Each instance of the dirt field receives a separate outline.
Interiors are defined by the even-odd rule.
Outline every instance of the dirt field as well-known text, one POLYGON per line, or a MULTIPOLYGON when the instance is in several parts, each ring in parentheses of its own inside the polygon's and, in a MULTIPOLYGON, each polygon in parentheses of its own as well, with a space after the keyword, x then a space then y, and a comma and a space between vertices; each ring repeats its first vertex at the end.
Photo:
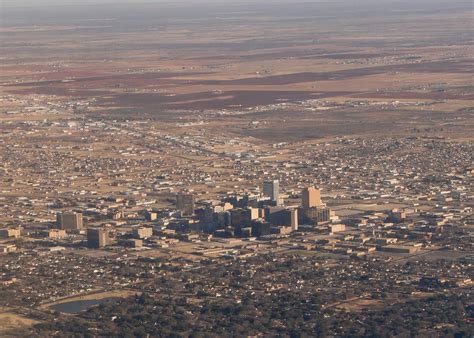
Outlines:
POLYGON ((10 337, 20 337, 14 332, 18 329, 24 329, 29 326, 31 326, 38 323, 38 321, 33 320, 14 313, 9 310, 11 309, 5 308, 0 308, 0 336, 5 338, 10 337))
POLYGON ((229 7, 218 4, 201 6, 195 13, 184 13, 179 5, 161 6, 152 3, 139 8, 124 6, 95 6, 90 22, 83 21, 80 13, 87 13, 87 5, 76 13, 62 8, 41 11, 32 22, 24 23, 19 12, 12 12, 1 26, 0 43, 7 48, 0 67, 0 95, 14 95, 16 99, 67 102, 81 100, 93 101, 84 112, 90 115, 132 119, 145 117, 165 121, 194 118, 205 111, 227 111, 230 115, 221 121, 232 122, 229 132, 269 141, 318 139, 330 136, 388 133, 393 134, 410 134, 414 124, 424 128, 445 123, 443 132, 450 137, 461 137, 472 124, 472 76, 473 72, 471 39, 466 30, 471 19, 466 1, 457 0, 452 4, 436 4, 436 10, 426 12, 422 6, 415 12, 411 6, 398 4, 388 12, 369 5, 311 4, 304 5, 284 4, 269 7, 263 4, 229 7), (285 123, 247 130, 241 126, 262 117, 261 112, 267 112, 266 122, 285 116, 285 123), (307 111, 308 106, 318 110, 323 104, 364 101, 364 105, 344 103, 322 115, 307 111), (109 20, 126 14, 142 18, 139 22, 109 20), (247 118, 233 121, 228 118, 243 111, 249 114, 247 118), (411 107, 390 104, 404 100, 413 102, 411 107), (380 101, 387 101, 387 106, 379 107, 380 101), (29 43, 32 33, 35 37, 34 44, 29 43), (336 22, 330 19, 336 15, 340 18, 336 22), (305 106, 302 102, 317 101, 305 106))

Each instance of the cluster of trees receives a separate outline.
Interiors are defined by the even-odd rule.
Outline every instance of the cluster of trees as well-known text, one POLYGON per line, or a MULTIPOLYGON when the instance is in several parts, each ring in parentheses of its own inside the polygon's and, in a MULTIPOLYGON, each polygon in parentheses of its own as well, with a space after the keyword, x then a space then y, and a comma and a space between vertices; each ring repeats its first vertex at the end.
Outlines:
MULTIPOLYGON (((361 261, 350 269, 339 266, 321 268, 317 267, 326 263, 325 258, 279 257, 264 255, 240 262, 231 261, 186 271, 178 267, 162 266, 169 274, 153 278, 139 288, 145 293, 113 303, 106 303, 72 318, 59 316, 59 320, 36 325, 34 335, 43 336, 56 333, 62 336, 174 337, 199 337, 246 336, 323 337, 327 336, 376 337, 407 336, 474 336, 468 319, 473 317, 473 309, 469 302, 468 290, 450 289, 451 294, 441 293, 431 297, 390 303, 394 296, 405 295, 417 289, 417 285, 399 285, 385 277, 390 275, 386 270, 401 268, 407 274, 415 273, 421 268, 435 268, 442 272, 448 268, 443 260, 436 263, 408 263, 401 267, 386 267, 381 270, 379 262, 361 261), (386 305, 366 309, 359 312, 348 312, 335 307, 321 306, 370 294, 386 305)), ((135 274, 138 266, 119 268, 119 275, 135 274)))
POLYGON ((213 299, 195 302, 185 298, 154 298, 145 294, 120 301, 116 303, 105 303, 84 313, 77 317, 71 319, 58 321, 54 323, 38 324, 35 328, 37 334, 60 332, 62 336, 98 336, 143 337, 149 336, 164 337, 180 336, 192 337, 227 336, 231 334, 239 336, 256 335, 260 333, 297 337, 301 335, 320 337, 326 336, 328 332, 327 322, 322 316, 318 297, 312 296, 305 300, 299 299, 286 292, 282 292, 274 297, 265 297, 257 303, 250 297, 243 299, 239 302, 213 299))
POLYGON ((304 300, 285 291, 261 298, 257 303, 251 296, 235 303, 225 299, 206 299, 199 302, 184 298, 163 297, 155 298, 146 294, 122 300, 117 303, 105 303, 74 318, 35 326, 35 335, 45 336, 49 333, 60 332, 61 336, 79 336, 84 337, 109 336, 132 337, 199 337, 244 336, 255 335, 291 337, 324 337, 330 335, 359 337, 380 337, 432 335, 471 337, 474 332, 467 319, 473 315, 474 308, 466 302, 466 297, 440 295, 429 298, 400 303, 381 310, 367 311, 352 313, 339 311, 330 313, 321 309, 319 298, 313 295, 304 300))
POLYGON ((339 336, 368 336, 372 337, 415 336, 474 337, 474 329, 468 320, 474 317, 474 308, 466 295, 447 295, 439 294, 427 298, 398 303, 377 311, 365 311, 358 313, 338 313, 333 319, 333 323, 340 323, 340 326, 332 325, 333 333, 339 336))

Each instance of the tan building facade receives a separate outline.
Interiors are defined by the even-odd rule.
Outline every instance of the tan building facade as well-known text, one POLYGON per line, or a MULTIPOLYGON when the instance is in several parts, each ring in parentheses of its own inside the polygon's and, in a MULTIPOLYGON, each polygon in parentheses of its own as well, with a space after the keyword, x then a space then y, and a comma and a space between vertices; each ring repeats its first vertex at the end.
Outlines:
POLYGON ((302 205, 304 209, 308 209, 314 207, 318 207, 322 205, 320 190, 316 188, 312 187, 307 187, 309 188, 305 188, 302 192, 302 205))
POLYGON ((144 239, 149 238, 153 236, 153 228, 149 227, 141 227, 134 229, 133 232, 134 237, 140 239, 144 239))
POLYGON ((21 230, 19 229, 9 228, 7 229, 0 229, 0 238, 19 238, 21 235, 21 230))

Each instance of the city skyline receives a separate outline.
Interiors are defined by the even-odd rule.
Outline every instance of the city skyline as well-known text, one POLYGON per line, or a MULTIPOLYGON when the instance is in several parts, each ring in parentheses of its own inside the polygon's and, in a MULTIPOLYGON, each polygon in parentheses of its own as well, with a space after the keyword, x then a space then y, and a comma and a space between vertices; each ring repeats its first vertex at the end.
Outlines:
POLYGON ((0 337, 474 337, 472 290, 474 207, 474 107, 472 23, 472 2, 467 0, 256 1, 6 0, 0 3, 0 337))

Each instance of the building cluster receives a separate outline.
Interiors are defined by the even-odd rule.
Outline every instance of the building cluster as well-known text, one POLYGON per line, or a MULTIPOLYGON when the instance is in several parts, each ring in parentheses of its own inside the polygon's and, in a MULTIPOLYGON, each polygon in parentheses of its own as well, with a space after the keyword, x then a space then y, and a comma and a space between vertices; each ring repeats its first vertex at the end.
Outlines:
POLYGON ((161 209, 143 205, 130 205, 122 198, 107 197, 103 202, 109 206, 107 214, 92 213, 88 210, 72 209, 56 213, 56 222, 48 222, 46 230, 42 224, 25 228, 8 227, 0 230, 0 237, 8 240, 2 248, 3 252, 12 252, 17 249, 13 241, 23 236, 45 243, 54 250, 62 250, 68 247, 86 246, 90 248, 97 248, 147 250, 157 248, 172 248, 178 243, 191 242, 197 244, 203 241, 217 243, 232 243, 231 239, 249 239, 266 245, 247 250, 252 246, 244 245, 245 250, 241 251, 219 245, 213 247, 205 246, 192 251, 200 255, 225 255, 233 254, 237 257, 256 254, 267 245, 290 250, 318 251, 328 253, 358 257, 376 253, 387 254, 412 254, 440 244, 452 249, 466 249, 471 238, 466 234, 457 239, 456 245, 449 235, 454 226, 463 222, 468 223, 472 221, 472 207, 453 210, 439 207, 437 211, 427 211, 417 207, 384 209, 380 211, 366 211, 341 218, 323 202, 320 189, 311 186, 302 189, 298 195, 281 193, 279 180, 263 180, 261 193, 250 192, 226 195, 220 200, 199 200, 194 191, 183 191, 173 196, 173 206, 161 209))
MULTIPOLYGON (((140 121, 126 123, 95 120, 53 122, 47 121, 24 121, 16 126, 15 136, 8 132, 0 135, 7 145, 0 154, 2 162, 0 179, 4 188, 0 208, 1 226, 13 234, 13 229, 22 228, 24 236, 73 244, 86 241, 89 228, 105 230, 100 236, 90 231, 91 246, 101 247, 116 243, 131 247, 148 246, 151 239, 132 234, 135 228, 151 228, 159 240, 157 245, 166 246, 191 232, 221 237, 261 238, 307 232, 337 234, 354 230, 356 237, 398 237, 398 243, 386 243, 401 248, 408 239, 413 241, 405 251, 413 251, 413 245, 428 242, 451 226, 472 226, 472 144, 420 138, 388 139, 338 139, 319 144, 283 143, 255 146, 245 140, 234 140, 222 137, 182 133, 167 134, 153 130, 140 121), (73 138, 90 134, 87 144, 77 143, 73 146, 51 142, 32 144, 27 139, 40 136, 73 138), (321 192, 311 185, 324 185, 324 200, 332 209, 321 201, 321 192), (114 135, 120 135, 121 143, 112 142, 114 135), (86 154, 102 152, 108 156, 90 156, 86 154), (32 166, 31 161, 35 158, 45 159, 32 166)), ((344 243, 353 251, 362 249, 354 243, 344 243)), ((445 245, 455 246, 446 236, 445 245)), ((1 236, 11 239, 18 235, 1 236)), ((334 249, 334 243, 325 243, 334 249)))
POLYGON ((211 298, 230 297, 237 302, 253 291, 260 297, 286 289, 294 292, 332 289, 323 302, 328 305, 351 296, 347 290, 356 290, 358 295, 381 295, 383 290, 392 290, 400 299, 418 291, 460 287, 470 284, 466 266, 472 264, 473 188, 472 145, 438 139, 414 138, 341 138, 319 142, 252 143, 250 138, 233 139, 226 135, 208 135, 193 125, 174 126, 174 130, 159 130, 150 122, 93 119, 56 121, 37 120, 14 122, 1 130, 0 141, 7 145, 0 150, 0 289, 6 297, 1 304, 34 306, 63 297, 101 290, 131 289, 135 292, 164 290, 211 298), (229 282, 226 272, 217 272, 221 266, 243 277, 239 288, 229 282))

